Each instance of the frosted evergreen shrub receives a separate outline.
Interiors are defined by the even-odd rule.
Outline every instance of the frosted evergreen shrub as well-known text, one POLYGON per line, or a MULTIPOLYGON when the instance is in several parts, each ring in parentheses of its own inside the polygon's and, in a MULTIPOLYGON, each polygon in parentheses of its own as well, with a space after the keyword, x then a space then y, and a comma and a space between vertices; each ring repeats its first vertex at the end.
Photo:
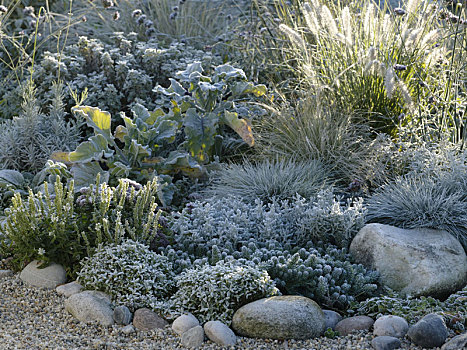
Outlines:
POLYGON ((234 313, 237 309, 246 304, 262 298, 278 294, 278 291, 266 271, 234 262, 225 262, 221 261, 214 265, 202 265, 186 270, 176 277, 178 291, 171 298, 174 307, 181 313, 192 312, 202 323, 213 320, 218 320, 230 325, 234 313))
POLYGON ((147 246, 131 240, 127 240, 119 244, 100 245, 96 252, 93 256, 86 258, 81 262, 82 267, 78 274, 78 280, 86 289, 99 290, 108 293, 116 304, 123 304, 133 309, 144 307, 156 309, 161 308, 174 290, 175 284, 175 275, 172 268, 172 264, 167 257, 151 252, 147 246))

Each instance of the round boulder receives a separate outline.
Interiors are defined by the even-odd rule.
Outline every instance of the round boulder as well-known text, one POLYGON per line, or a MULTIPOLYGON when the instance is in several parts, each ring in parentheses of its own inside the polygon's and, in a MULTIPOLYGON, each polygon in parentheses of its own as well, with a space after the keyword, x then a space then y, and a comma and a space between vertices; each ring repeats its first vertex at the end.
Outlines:
POLYGON ((409 327, 407 322, 404 318, 397 316, 391 315, 387 315, 381 317, 376 320, 373 326, 374 328, 373 334, 377 336, 387 336, 399 338, 403 338, 407 332, 409 327))
POLYGON ((284 340, 285 339, 306 339, 320 336, 324 330, 325 324, 325 318, 323 312, 316 302, 310 299, 302 296, 273 296, 273 297, 261 299, 243 306, 235 312, 232 322, 232 327, 237 334, 248 337, 255 338, 264 338, 284 340))
POLYGON ((415 296, 431 296, 439 298, 445 297, 462 288, 467 282, 467 256, 460 242, 452 235, 446 231, 430 229, 402 229, 387 225, 372 223, 362 228, 353 240, 350 247, 350 252, 357 262, 380 272, 382 283, 394 290, 415 296))
POLYGON ((426 348, 440 347, 444 344, 448 336, 448 331, 443 318, 436 314, 432 313, 427 315, 420 320, 415 324, 409 328, 407 335, 410 340, 417 345, 426 348))
POLYGON ((44 268, 39 267, 43 264, 39 261, 35 260, 30 263, 21 271, 20 275, 20 279, 26 283, 33 286, 50 289, 54 289, 59 285, 66 283, 66 272, 62 265, 57 264, 53 263, 48 266, 44 268))
POLYGON ((366 330, 370 329, 374 323, 373 319, 367 316, 362 315, 360 316, 355 316, 346 318, 337 323, 334 329, 342 335, 347 335, 355 331, 366 330))
POLYGON ((113 315, 113 311, 111 307, 111 301, 109 296, 102 292, 98 291, 85 291, 71 295, 68 299, 65 300, 65 310, 69 312, 81 322, 88 323, 96 321, 105 326, 109 326, 114 324, 113 315))

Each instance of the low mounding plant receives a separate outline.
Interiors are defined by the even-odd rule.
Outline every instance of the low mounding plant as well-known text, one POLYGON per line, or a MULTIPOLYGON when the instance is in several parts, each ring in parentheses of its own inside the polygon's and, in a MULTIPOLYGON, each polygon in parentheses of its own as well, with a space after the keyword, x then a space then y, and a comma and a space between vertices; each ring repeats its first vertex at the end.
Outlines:
POLYGON ((206 191, 207 196, 225 197, 226 196, 237 196, 253 204, 257 198, 267 202, 270 198, 285 199, 291 199, 297 195, 304 197, 309 197, 315 195, 321 190, 327 181, 327 175, 325 167, 319 161, 311 160, 307 162, 300 162, 292 159, 286 160, 278 160, 272 161, 266 160, 261 162, 253 163, 246 161, 242 164, 231 164, 225 167, 220 171, 215 173, 213 182, 206 191))
POLYGON ((186 270, 176 277, 177 291, 170 300, 179 313, 189 312, 196 316, 202 323, 209 321, 218 320, 230 326, 234 312, 243 305, 256 300, 278 294, 274 283, 265 271, 233 261, 225 262, 221 261, 213 266, 209 265, 202 265, 186 270))
POLYGON ((466 194, 467 188, 466 171, 457 174, 449 172, 438 174, 438 178, 411 174, 401 177, 395 181, 384 186, 375 193, 367 202, 368 213, 366 218, 370 222, 377 222, 405 228, 430 228, 446 230, 454 235, 463 245, 467 251, 467 198, 466 194))
POLYGON ((108 243, 118 244, 127 238, 148 243, 160 236, 158 222, 160 214, 157 210, 155 196, 158 189, 157 178, 143 186, 127 179, 120 179, 118 187, 110 187, 104 183, 99 185, 99 176, 96 181, 97 185, 82 189, 75 195, 73 180, 67 185, 62 184, 57 176, 54 186, 54 191, 49 191, 50 184, 45 181, 42 191, 35 193, 30 189, 28 198, 24 200, 19 192, 15 193, 10 207, 5 210, 6 224, 0 228, 4 234, 2 238, 3 250, 14 256, 14 263, 19 268, 30 261, 36 259, 42 261, 46 264, 53 262, 61 264, 66 267, 68 275, 73 276, 81 259, 91 254, 99 244, 108 243))
POLYGON ((64 110, 63 99, 63 85, 53 83, 51 89, 53 94, 51 104, 50 112, 46 114, 42 113, 39 101, 36 98, 36 89, 31 81, 24 85, 22 111, 19 116, 11 120, 7 120, 0 124, 0 168, 4 168, 35 173, 42 169, 52 153, 56 151, 69 151, 75 148, 81 140, 80 131, 80 124, 73 121, 67 121, 67 115, 64 110))
POLYGON ((241 198, 235 197, 216 198, 205 201, 197 201, 186 206, 181 213, 173 215, 171 228, 176 234, 175 238, 179 246, 191 251, 191 247, 200 252, 208 252, 213 245, 234 249, 240 249, 252 239, 260 244, 272 240, 291 247, 300 247, 305 245, 310 241, 336 244, 341 247, 347 247, 354 236, 363 225, 365 211, 361 200, 349 201, 342 205, 334 196, 331 190, 324 190, 309 199, 297 197, 290 201, 272 199, 272 203, 264 204, 258 199, 253 205, 243 202, 241 198))
POLYGON ((78 273, 78 281, 86 289, 99 290, 109 294, 115 303, 127 306, 133 310, 138 308, 145 307, 160 310, 174 291, 175 283, 175 275, 173 271, 171 262, 164 256, 156 254, 143 244, 132 240, 125 240, 117 244, 100 245, 92 256, 81 261, 81 269, 78 273))
POLYGON ((385 295, 377 297, 373 297, 359 303, 354 303, 349 311, 355 313, 369 316, 375 318, 387 314, 403 317, 411 324, 415 323, 420 319, 429 313, 436 313, 441 315, 445 318, 447 326, 459 333, 465 332, 467 325, 467 286, 460 291, 453 294, 443 301, 430 297, 420 297, 416 298, 408 296, 404 297, 392 291, 386 291, 385 295))

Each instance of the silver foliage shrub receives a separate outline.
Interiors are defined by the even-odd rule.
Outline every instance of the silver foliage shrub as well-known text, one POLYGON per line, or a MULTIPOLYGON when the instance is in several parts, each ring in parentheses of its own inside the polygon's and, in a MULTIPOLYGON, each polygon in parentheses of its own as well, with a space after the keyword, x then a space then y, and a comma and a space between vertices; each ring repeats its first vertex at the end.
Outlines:
POLYGON ((55 151, 70 151, 76 148, 81 140, 79 127, 79 123, 72 121, 67 121, 67 114, 65 113, 63 101, 64 94, 62 84, 51 83, 51 90, 52 98, 50 106, 50 112, 46 114, 42 112, 41 107, 47 101, 40 101, 36 99, 36 89, 31 81, 22 87, 23 100, 22 105, 22 112, 16 117, 11 120, 7 120, 0 124, 0 168, 21 171, 36 172, 42 169, 51 154, 55 151))
POLYGON ((341 204, 330 189, 325 189, 308 199, 298 196, 291 200, 279 200, 272 198, 270 203, 264 204, 258 199, 252 204, 246 203, 237 197, 215 198, 205 201, 197 201, 188 205, 182 212, 174 215, 171 228, 177 233, 178 244, 183 245, 187 248, 191 245, 208 249, 213 245, 231 245, 235 247, 252 239, 257 242, 266 242, 272 240, 292 246, 303 246, 311 240, 335 244, 341 247, 347 247, 355 235, 364 223, 365 210, 361 199, 351 201, 341 204))
POLYGON ((151 252, 147 246, 131 240, 126 240, 119 244, 101 245, 93 256, 85 258, 81 263, 82 267, 78 274, 78 281, 87 289, 104 291, 110 295, 115 303, 125 305, 133 309, 144 307, 155 309, 164 309, 167 300, 174 291, 175 283, 175 275, 172 268, 172 264, 167 257, 151 252))
POLYGON ((198 318, 201 323, 213 320, 218 320, 230 325, 234 313, 237 309, 246 304, 262 298, 278 294, 278 290, 266 271, 232 261, 228 262, 221 261, 213 266, 207 264, 194 267, 186 270, 176 277, 178 291, 170 298, 173 305, 178 312, 184 313, 190 312, 198 318))
POLYGON ((319 161, 314 160, 302 161, 296 161, 292 159, 286 160, 277 160, 273 161, 267 160, 261 162, 253 163, 247 161, 242 164, 230 164, 215 174, 212 185, 207 189, 206 193, 213 196, 219 197, 223 197, 227 195, 236 195, 250 202, 254 202, 258 198, 264 201, 274 197, 282 199, 288 199, 292 198, 298 194, 303 197, 308 197, 315 194, 323 187, 327 180, 327 171, 323 164, 319 161))

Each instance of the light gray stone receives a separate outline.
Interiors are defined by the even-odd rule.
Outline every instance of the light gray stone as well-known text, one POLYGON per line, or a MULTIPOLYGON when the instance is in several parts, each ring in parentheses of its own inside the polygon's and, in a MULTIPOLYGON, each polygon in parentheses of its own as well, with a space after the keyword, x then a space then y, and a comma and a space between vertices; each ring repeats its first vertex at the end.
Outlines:
POLYGON ((135 331, 135 327, 134 329, 133 325, 129 324, 130 325, 127 325, 121 328, 121 332, 128 335, 129 334, 134 333, 135 331))
POLYGON ((232 346, 236 344, 237 340, 236 336, 232 330, 228 326, 223 323, 219 321, 207 321, 204 326, 204 331, 207 337, 212 341, 217 344, 221 346, 232 346))
POLYGON ((63 295, 68 298, 69 297, 74 294, 79 293, 83 288, 78 282, 74 281, 69 283, 61 285, 57 287, 56 286, 56 291, 59 295, 63 295))
POLYGON ((402 229, 387 225, 377 224, 369 224, 362 228, 351 243, 350 250, 356 261, 380 273, 382 283, 394 290, 415 296, 430 296, 442 298, 459 290, 467 283, 467 256, 460 242, 452 235, 446 231, 429 229, 402 229))
POLYGON ((339 332, 342 335, 347 335, 354 331, 363 330, 369 330, 374 323, 373 319, 367 316, 354 316, 352 317, 346 318, 337 323, 335 330, 339 332))
POLYGON ((168 325, 168 322, 157 314, 151 310, 147 308, 141 308, 136 310, 133 317, 133 326, 137 329, 141 331, 148 331, 153 330, 159 328, 163 328, 168 325))
POLYGON ((441 350, 452 350, 467 349, 467 332, 464 333, 456 336, 446 343, 441 347, 441 350))
POLYGON ((338 325, 336 324, 342 320, 342 316, 338 313, 334 311, 330 310, 324 310, 323 308, 322 312, 323 311, 325 318, 325 329, 326 331, 329 327, 330 328, 333 330, 335 330, 335 326, 338 325))
POLYGON ((66 272, 62 265, 52 263, 48 266, 44 268, 39 268, 42 262, 35 260, 30 263, 21 271, 20 275, 20 279, 26 283, 30 285, 43 288, 52 289, 56 288, 57 286, 66 282, 66 272))
POLYGON ((240 335, 255 338, 284 339, 306 339, 319 336, 323 333, 325 324, 325 317, 320 307, 311 299, 301 296, 275 296, 273 297, 261 299, 243 306, 235 312, 232 322, 232 327, 235 332, 240 335))
POLYGON ((186 314, 180 316, 173 321, 172 325, 172 329, 179 335, 180 335, 190 329, 199 325, 199 321, 191 314, 186 314))
POLYGON ((409 328, 407 335, 412 342, 419 346, 426 348, 439 347, 443 345, 448 335, 448 331, 446 326, 442 317, 436 314, 428 314, 420 320, 415 324, 409 328))
POLYGON ((371 343, 373 348, 376 350, 392 350, 397 349, 401 347, 401 342, 398 338, 390 336, 378 336, 373 339, 371 343))
POLYGON ((201 346, 203 344, 204 340, 204 332, 203 327, 199 326, 192 327, 181 335, 181 342, 184 347, 189 348, 197 348, 201 346))
POLYGON ((381 317, 376 320, 373 326, 374 329, 373 334, 377 336, 387 336, 399 338, 403 338, 407 332, 409 327, 407 322, 404 318, 397 316, 391 315, 387 315, 381 317))
POLYGON ((0 279, 2 279, 13 275, 13 271, 8 269, 4 270, 0 270, 0 279))
POLYGON ((129 325, 131 321, 132 315, 128 307, 124 306, 116 306, 113 312, 113 318, 116 323, 120 325, 129 325))
POLYGON ((113 311, 111 307, 111 301, 108 295, 102 292, 96 291, 84 291, 72 295, 67 299, 65 301, 65 310, 71 313, 76 318, 82 322, 89 323, 96 321, 105 327, 114 324, 113 315, 113 311))

